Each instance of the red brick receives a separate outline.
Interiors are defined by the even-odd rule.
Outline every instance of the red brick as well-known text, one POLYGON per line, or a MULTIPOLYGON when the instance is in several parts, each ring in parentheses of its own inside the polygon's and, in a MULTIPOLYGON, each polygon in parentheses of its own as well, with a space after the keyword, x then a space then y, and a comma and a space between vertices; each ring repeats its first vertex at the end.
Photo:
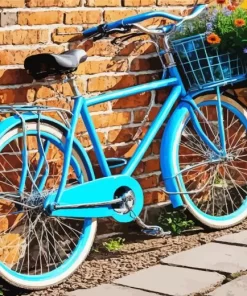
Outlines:
POLYGON ((156 74, 156 73, 152 74, 140 75, 136 76, 138 77, 138 84, 142 84, 157 80, 159 80, 161 77, 159 73, 156 74))
POLYGON ((22 69, 8 69, 6 70, 0 70, 0 85, 7 85, 16 84, 29 83, 33 81, 32 77, 27 74, 26 70, 22 69))
POLYGON ((121 6, 121 0, 87 0, 85 6, 94 7, 112 7, 121 6))
POLYGON ((161 145, 160 141, 154 141, 154 143, 153 141, 151 146, 152 152, 153 154, 158 155, 160 152, 160 143, 161 145))
POLYGON ((130 123, 131 117, 131 113, 129 112, 113 112, 115 113, 108 114, 94 115, 93 117, 93 121, 96 128, 102 128, 110 126, 117 126, 126 124, 130 123))
POLYGON ((149 192, 144 192, 144 201, 145 205, 155 204, 158 203, 163 202, 168 200, 168 197, 164 192, 160 191, 151 191, 149 192))
MULTIPOLYGON (((82 143, 83 147, 88 147, 92 145, 91 141, 88 134, 84 134, 86 135, 82 135, 77 137, 80 142, 82 143)), ((105 144, 106 142, 106 138, 105 134, 101 132, 97 132, 98 138, 99 136, 100 143, 105 144)))
POLYGON ((108 10, 104 12, 104 20, 107 22, 111 22, 125 18, 131 16, 136 15, 138 13, 137 10, 130 9, 128 10, 119 10, 111 9, 113 10, 108 10))
MULTIPOLYGON (((170 5, 175 6, 182 6, 193 5, 194 3, 194 1, 192 0, 158 0, 157 5, 160 6, 166 6, 170 5)), ((208 1, 200 0, 198 3, 204 4, 210 2, 208 1)))
MULTIPOLYGON (((108 157, 123 157, 128 150, 134 145, 130 144, 127 144, 125 145, 118 146, 116 145, 112 145, 104 149, 105 156, 108 157)), ((96 158, 95 154, 93 150, 92 150, 88 152, 90 159, 93 163, 96 162, 96 158)))
POLYGON ((17 45, 26 45, 40 43, 44 43, 48 42, 48 30, 37 30, 33 29, 31 30, 21 30, 1 31, 0 34, 0 44, 3 45, 12 45, 10 44, 17 45))
POLYGON ((108 141, 111 143, 118 143, 125 142, 125 143, 129 142, 133 140, 133 136, 134 136, 137 130, 137 128, 122 128, 120 129, 116 129, 109 131, 108 136, 108 141))
POLYGON ((139 163, 133 174, 135 176, 141 176, 139 175, 143 174, 144 170, 144 163, 142 162, 140 163, 139 163))
POLYGON ((52 35, 52 41, 59 44, 62 43, 78 41, 82 40, 83 35, 80 29, 76 27, 63 27, 61 28, 57 28, 52 35))
POLYGON ((156 95, 155 102, 159 104, 163 104, 169 95, 171 90, 170 86, 169 88, 165 88, 161 90, 156 91, 156 95))
POLYGON ((156 4, 156 0, 124 0, 123 4, 125 5, 123 6, 134 6, 138 7, 147 6, 155 5, 156 4))
POLYGON ((139 178, 136 180, 139 182, 143 189, 146 189, 156 187, 158 184, 158 177, 157 175, 153 175, 151 176, 139 178))
POLYGON ((153 121, 155 119, 159 112, 161 107, 154 106, 151 110, 149 114, 149 121, 153 121))
POLYGON ((158 70, 162 69, 162 66, 160 61, 158 57, 154 57, 154 58, 145 59, 141 59, 137 58, 133 60, 132 59, 130 70, 133 71, 137 71, 154 70, 158 70))
MULTIPOLYGON (((111 126, 115 126, 124 125, 130 123, 131 117, 131 113, 129 112, 113 112, 115 113, 105 114, 93 115, 92 117, 94 124, 96 128, 103 128, 111 126)), ((77 131, 75 132, 79 133, 87 131, 86 130, 82 120, 79 120, 78 122, 77 131)))
POLYGON ((77 46, 77 48, 79 48, 84 49, 87 53, 88 56, 96 56, 115 57, 116 55, 123 56, 131 56, 129 55, 137 56, 151 53, 155 52, 155 48, 153 44, 149 43, 142 44, 141 42, 148 39, 142 36, 143 37, 134 37, 128 40, 128 43, 122 47, 117 46, 113 44, 112 44, 110 40, 101 40, 94 42, 90 40, 87 41, 81 45, 77 46))
POLYGON ((127 71, 128 67, 128 61, 126 60, 98 60, 90 61, 88 60, 80 65, 75 73, 80 75, 87 74, 95 74, 105 72, 123 72, 127 71))
POLYGON ((21 88, 13 89, 0 89, 0 103, 2 104, 21 103, 32 101, 33 101, 35 91, 26 87, 19 87, 21 88))
MULTIPOLYGON (((65 96, 72 96, 73 94, 70 85, 67 83, 59 83, 57 84, 52 84, 52 89, 49 87, 45 86, 41 86, 37 88, 36 89, 36 98, 39 99, 45 99, 54 97, 56 94, 57 91, 65 96)), ((77 79, 76 83, 80 91, 83 92, 83 82, 78 79, 77 79)))
POLYGON ((65 13, 65 24, 78 24, 80 25, 84 23, 89 24, 99 24, 101 21, 101 11, 99 10, 85 10, 83 11, 77 11, 69 12, 65 13))
POLYGON ((146 92, 146 93, 137 94, 137 95, 113 101, 112 104, 112 108, 115 109, 133 108, 137 107, 148 106, 150 102, 151 94, 150 92, 146 92))
POLYGON ((18 24, 21 25, 41 25, 48 24, 46 25, 52 24, 63 23, 63 12, 59 11, 41 11, 37 12, 19 12, 18 15, 18 24))
POLYGON ((119 51, 119 55, 124 56, 137 56, 152 53, 156 51, 155 47, 152 43, 146 42, 149 38, 148 36, 144 36, 140 37, 134 37, 128 40, 128 44, 127 44, 119 51), (145 43, 142 42, 146 41, 145 42, 145 43))
POLYGON ((147 113, 147 109, 142 109, 134 111, 134 123, 138 123, 142 122, 144 118, 147 113))
POLYGON ((60 53, 64 51, 64 47, 60 46, 59 47, 51 46, 49 47, 47 47, 34 50, 15 50, 9 49, 0 51, 0 65, 21 65, 25 62, 24 61, 28 56, 41 53, 60 53))
POLYGON ((91 112, 106 111, 109 109, 108 106, 108 102, 99 104, 89 107, 89 111, 91 112))
POLYGON ((145 173, 151 173, 156 171, 160 171, 160 159, 151 159, 149 160, 148 160, 144 162, 145 170, 144 169, 145 173))
POLYGON ((21 8, 25 6, 25 0, 0 0, 0 8, 15 8, 13 7, 21 8))
POLYGON ((80 2, 80 0, 27 0, 27 6, 30 7, 75 7, 79 6, 80 2))
POLYGON ((84 49, 87 53, 88 56, 99 56, 112 57, 116 55, 118 50, 117 47, 112 44, 111 43, 109 40, 101 40, 94 42, 91 40, 89 40, 76 48, 79 48, 84 49))
POLYGON ((88 81, 88 85, 87 90, 90 92, 102 91, 120 89, 135 85, 136 85, 137 81, 136 76, 125 75, 123 76, 103 76, 91 78, 88 81))

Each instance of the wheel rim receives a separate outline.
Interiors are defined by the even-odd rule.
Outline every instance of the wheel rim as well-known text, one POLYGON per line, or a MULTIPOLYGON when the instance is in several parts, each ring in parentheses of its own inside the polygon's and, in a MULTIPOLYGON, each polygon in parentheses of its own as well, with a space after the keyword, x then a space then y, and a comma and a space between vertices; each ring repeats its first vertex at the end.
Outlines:
MULTIPOLYGON (((0 257, 2 272, 13 278, 29 282, 40 282, 48 285, 52 283, 56 277, 61 279, 62 274, 68 274, 72 267, 81 255, 83 250, 88 248, 87 243, 92 234, 92 219, 78 220, 56 218, 47 216, 41 209, 44 199, 48 192, 56 190, 58 186, 59 182, 62 158, 63 145, 61 140, 46 132, 41 132, 42 143, 43 149, 48 141, 49 143, 49 149, 47 149, 47 164, 45 161, 43 167, 45 167, 49 167, 49 174, 47 175, 44 168, 40 172, 39 176, 34 172, 37 172, 42 154, 36 131, 27 131, 27 144, 29 152, 28 156, 29 170, 25 183, 25 188, 17 208, 16 199, 7 202, 11 205, 5 214, 1 214, 0 218, 2 221, 8 219, 8 227, 0 232, 0 244, 2 244, 2 255, 0 257), (45 180, 40 177, 46 175, 45 180), (4 254, 7 248, 9 253, 4 254), (58 161, 61 165, 55 165, 58 161), (43 194, 38 193, 39 189, 43 194), (30 209, 30 207, 35 207, 35 209, 30 209), (33 184, 34 179, 36 185, 33 184)), ((0 184, 1 192, 8 192, 7 198, 12 197, 10 189, 12 188, 12 193, 16 192, 17 188, 22 182, 21 162, 20 153, 21 147, 19 139, 23 136, 19 131, 11 136, 5 141, 2 140, 0 147, 0 162, 3 168, 5 165, 5 171, 0 170, 0 184), (10 160, 10 152, 12 162, 14 158, 16 169, 13 170, 10 160)), ((67 187, 74 183, 83 182, 83 177, 79 169, 81 164, 76 161, 75 155, 71 161, 69 182, 67 182, 67 187)))
MULTIPOLYGON (((193 192, 188 194, 184 194, 186 201, 195 212, 208 219, 222 222, 237 218, 246 210, 247 204, 246 200, 247 192, 247 165, 239 168, 239 158, 241 163, 247 164, 247 155, 246 134, 247 122, 243 113, 226 102, 222 102, 225 132, 226 136, 226 146, 228 157, 227 161, 217 162, 214 154, 202 141, 197 135, 192 126, 189 117, 185 121, 177 152, 177 166, 182 173, 178 176, 182 190, 186 192, 193 192), (193 164, 198 166, 193 168, 193 164), (237 153, 234 149, 237 148, 237 153), (213 160, 216 163, 212 164, 213 160), (194 191, 201 191, 197 193, 194 191)), ((216 106, 216 101, 207 101, 199 105, 207 120, 200 117, 200 122, 203 130, 216 145, 219 149, 220 142, 217 130, 218 130, 216 106)))

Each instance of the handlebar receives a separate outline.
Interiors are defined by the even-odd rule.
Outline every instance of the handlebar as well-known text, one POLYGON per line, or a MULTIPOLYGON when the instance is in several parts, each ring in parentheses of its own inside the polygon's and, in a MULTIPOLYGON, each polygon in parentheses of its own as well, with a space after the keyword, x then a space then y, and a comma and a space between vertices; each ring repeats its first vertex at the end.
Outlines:
MULTIPOLYGON (((181 25, 185 20, 188 20, 193 18, 200 14, 206 7, 206 5, 200 4, 201 5, 197 5, 190 15, 185 17, 178 16, 174 15, 164 12, 153 11, 129 17, 110 23, 108 23, 94 27, 88 29, 83 32, 83 36, 86 37, 90 37, 96 34, 107 32, 111 31, 111 30, 123 28, 149 19, 157 17, 161 17, 169 19, 177 22, 177 25, 181 25)), ((167 30, 163 30, 163 32, 169 31, 167 30)))

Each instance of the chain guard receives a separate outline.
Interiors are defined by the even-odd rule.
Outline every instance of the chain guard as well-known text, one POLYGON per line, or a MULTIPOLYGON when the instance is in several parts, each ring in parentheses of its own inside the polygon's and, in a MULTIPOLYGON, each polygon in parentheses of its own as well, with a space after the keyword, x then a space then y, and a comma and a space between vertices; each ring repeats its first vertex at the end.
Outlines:
MULTIPOLYGON (((49 194, 45 200, 44 207, 45 211, 51 216, 77 218, 96 218, 111 217, 119 222, 130 222, 135 220, 139 215, 143 207, 144 201, 143 192, 139 183, 132 177, 120 175, 107 177, 70 187, 65 189, 58 201, 56 201, 56 193, 49 194), (116 205, 111 205, 110 202, 117 198, 116 193, 121 188, 126 188, 126 192, 131 191, 134 198, 131 208, 127 211, 120 211, 116 210, 116 205), (104 202, 109 204, 97 206, 97 203, 104 203, 104 202), (64 207, 63 209, 59 209, 60 207, 64 207), (57 205, 58 209, 56 209, 57 205)), ((123 203, 126 202, 123 194, 123 203)))

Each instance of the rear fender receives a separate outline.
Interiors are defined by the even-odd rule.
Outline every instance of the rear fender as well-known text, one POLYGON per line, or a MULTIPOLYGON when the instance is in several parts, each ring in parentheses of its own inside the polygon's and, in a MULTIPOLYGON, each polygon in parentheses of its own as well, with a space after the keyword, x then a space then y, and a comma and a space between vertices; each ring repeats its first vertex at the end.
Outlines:
MULTIPOLYGON (((46 123, 57 128, 62 131, 66 135, 67 131, 68 133, 68 128, 60 122, 50 117, 39 115, 29 112, 27 113, 23 113, 22 116, 25 122, 30 122, 39 120, 44 123, 46 123)), ((88 175, 89 180, 91 180, 95 179, 95 175, 92 167, 91 162, 85 150, 79 141, 75 138, 74 139, 74 148, 77 152, 79 156, 83 161, 86 170, 88 175)), ((0 122, 0 138, 10 130, 17 126, 19 126, 22 124, 22 120, 19 115, 14 115, 0 122)))

